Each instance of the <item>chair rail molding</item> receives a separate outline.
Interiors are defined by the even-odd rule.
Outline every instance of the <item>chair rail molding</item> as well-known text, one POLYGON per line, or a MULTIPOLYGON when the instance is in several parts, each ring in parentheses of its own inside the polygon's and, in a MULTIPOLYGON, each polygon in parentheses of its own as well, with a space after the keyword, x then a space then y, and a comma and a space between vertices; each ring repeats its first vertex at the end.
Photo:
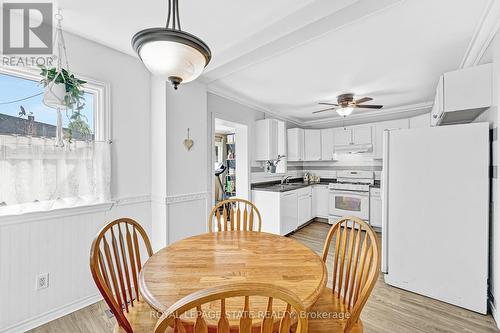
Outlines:
POLYGON ((167 196, 165 199, 165 203, 168 204, 172 204, 191 201, 203 200, 207 199, 207 197, 209 193, 207 192, 197 192, 195 193, 191 193, 167 196))

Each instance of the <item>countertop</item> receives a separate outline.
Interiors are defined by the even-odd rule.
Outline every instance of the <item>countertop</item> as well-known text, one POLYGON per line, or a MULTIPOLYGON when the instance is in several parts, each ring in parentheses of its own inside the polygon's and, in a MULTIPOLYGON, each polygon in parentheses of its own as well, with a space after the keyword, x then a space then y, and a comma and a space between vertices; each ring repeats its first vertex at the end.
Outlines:
POLYGON ((296 178, 294 179, 290 179, 288 184, 283 184, 279 181, 273 181, 269 182, 252 184, 251 189, 261 191, 280 192, 284 192, 291 191, 302 188, 315 185, 327 185, 330 183, 336 182, 336 179, 331 179, 327 178, 321 179, 320 183, 304 183, 302 178, 296 178))
MULTIPOLYGON (((261 183, 252 184, 251 187, 252 190, 262 191, 279 192, 284 192, 291 191, 302 188, 315 185, 327 185, 331 183, 335 183, 337 179, 329 178, 322 178, 319 183, 304 183, 302 178, 293 178, 295 179, 290 179, 288 184, 281 184, 281 181, 273 181, 261 183)), ((380 188, 380 181, 375 179, 375 183, 370 187, 376 188, 380 188)))

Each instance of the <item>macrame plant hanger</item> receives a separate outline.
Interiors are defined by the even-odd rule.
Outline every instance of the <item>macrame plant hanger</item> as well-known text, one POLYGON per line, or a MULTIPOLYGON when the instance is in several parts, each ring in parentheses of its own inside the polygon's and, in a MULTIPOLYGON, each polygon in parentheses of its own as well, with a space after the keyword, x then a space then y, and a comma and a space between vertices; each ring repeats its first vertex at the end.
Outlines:
POLYGON ((67 108, 66 85, 66 81, 64 75, 62 74, 63 66, 63 56, 66 71, 70 72, 69 64, 67 54, 62 28, 62 23, 63 17, 61 13, 61 9, 58 9, 58 12, 55 16, 57 24, 54 41, 54 45, 58 53, 54 56, 57 60, 56 74, 53 81, 52 81, 47 84, 44 96, 44 104, 57 110, 56 140, 55 145, 58 147, 64 147, 64 141, 62 119, 62 110, 67 108), (55 82, 58 76, 61 76, 63 83, 59 83, 55 82))

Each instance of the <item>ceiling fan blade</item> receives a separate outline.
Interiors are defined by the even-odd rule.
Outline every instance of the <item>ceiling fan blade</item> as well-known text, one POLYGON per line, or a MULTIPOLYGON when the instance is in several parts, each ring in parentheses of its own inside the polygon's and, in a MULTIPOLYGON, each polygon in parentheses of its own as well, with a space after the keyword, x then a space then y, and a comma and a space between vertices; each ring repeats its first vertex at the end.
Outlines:
POLYGON ((379 109, 383 108, 383 105, 357 105, 354 107, 358 108, 375 109, 379 109))
POLYGON ((336 104, 323 102, 321 102, 317 104, 323 105, 338 106, 340 105, 336 104))
POLYGON ((355 103, 358 104, 367 102, 373 100, 373 98, 367 97, 363 97, 363 98, 356 100, 355 103))
POLYGON ((317 111, 312 112, 313 114, 320 113, 324 112, 329 111, 335 110, 337 108, 327 108, 329 109, 325 109, 317 111))

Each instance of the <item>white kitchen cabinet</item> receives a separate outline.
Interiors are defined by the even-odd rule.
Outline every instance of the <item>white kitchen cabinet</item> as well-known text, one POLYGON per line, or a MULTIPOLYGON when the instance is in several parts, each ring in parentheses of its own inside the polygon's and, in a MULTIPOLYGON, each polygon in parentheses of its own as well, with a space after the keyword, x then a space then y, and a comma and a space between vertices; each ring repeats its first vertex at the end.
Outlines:
POLYGON ((372 227, 382 228, 382 201, 381 197, 380 188, 371 188, 370 191, 370 223, 372 227))
POLYGON ((317 161, 321 160, 321 130, 313 129, 304 129, 304 161, 317 161))
POLYGON ((298 200, 298 223, 297 228, 308 222, 313 218, 312 209, 312 195, 311 186, 301 189, 297 190, 298 200))
POLYGON ((409 128, 409 119, 397 119, 399 120, 386 121, 375 124, 375 129, 373 153, 373 159, 382 159, 383 155, 383 132, 386 130, 405 129, 409 128))
POLYGON ((279 121, 278 119, 277 123, 278 139, 278 145, 277 149, 279 157, 280 156, 286 156, 287 154, 286 143, 287 145, 286 135, 286 131, 285 122, 283 121, 279 121))
POLYGON ((493 95, 492 64, 484 64, 448 72, 442 75, 438 83, 435 100, 431 115, 431 122, 433 126, 472 122, 479 114, 492 105, 493 95))
POLYGON ((298 220, 298 208, 297 204, 298 200, 298 195, 297 191, 290 191, 288 192, 281 193, 280 203, 281 221, 281 230, 280 234, 283 235, 289 234, 297 228, 298 220))
POLYGON ((313 212, 313 217, 328 218, 329 212, 328 208, 329 202, 329 192, 328 185, 318 185, 313 186, 312 192, 313 212))
POLYGON ((255 161, 264 161, 273 160, 277 159, 278 155, 278 121, 275 119, 265 119, 256 121, 255 129, 256 133, 255 144, 255 161))
POLYGON ((334 142, 335 146, 356 145, 366 145, 372 143, 372 125, 364 125, 362 126, 357 126, 337 128, 334 129, 334 142))
POLYGON ((321 132, 321 160, 325 161, 329 161, 334 160, 334 129, 332 128, 330 129, 322 129, 321 132))
POLYGON ((287 129, 287 144, 288 142, 287 153, 288 161, 304 161, 304 129, 298 128, 287 129))
POLYGON ((372 142, 372 126, 368 125, 366 126, 359 126, 353 127, 352 132, 353 137, 352 142, 355 144, 371 144, 372 142))
POLYGON ((277 192, 253 190, 252 193, 252 199, 254 203, 258 208, 262 218, 262 231, 281 235, 285 235, 295 230, 298 226, 298 192, 297 190, 285 192, 277 192))
POLYGON ((352 128, 347 127, 344 127, 340 128, 335 128, 334 131, 334 142, 335 146, 341 146, 348 145, 352 143, 352 128))

